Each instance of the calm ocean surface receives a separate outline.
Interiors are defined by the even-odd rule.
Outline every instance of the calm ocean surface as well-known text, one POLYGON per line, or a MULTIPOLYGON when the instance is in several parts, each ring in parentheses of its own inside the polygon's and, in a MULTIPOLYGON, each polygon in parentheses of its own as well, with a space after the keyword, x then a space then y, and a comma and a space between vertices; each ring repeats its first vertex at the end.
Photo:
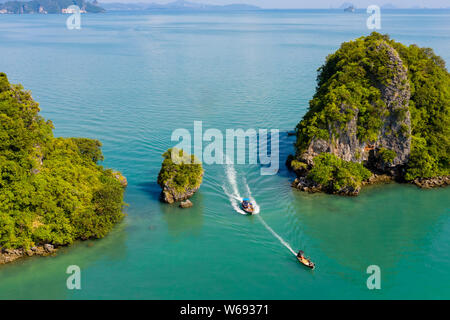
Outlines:
MULTIPOLYGON (((280 128, 281 164, 292 150, 293 138, 286 135, 301 119, 315 90, 316 70, 341 43, 369 33, 365 11, 347 15, 339 11, 265 11, 238 13, 113 13, 82 16, 82 30, 66 30, 64 15, 0 15, 0 71, 7 73, 11 82, 23 84, 40 104, 43 116, 53 121, 58 136, 84 136, 102 140, 106 166, 120 170, 128 177, 129 185, 126 193, 127 217, 106 239, 79 243, 64 249, 55 257, 25 259, 0 268, 0 298, 65 299, 205 299, 414 298, 450 298, 450 189, 420 190, 413 186, 392 184, 367 188, 356 198, 304 194, 291 189, 292 176, 282 165, 278 176, 261 176, 258 165, 235 165, 235 180, 222 165, 207 165, 202 189, 193 197, 194 208, 184 211, 158 201, 159 189, 156 180, 162 158, 161 153, 175 144, 170 140, 173 129, 185 128, 193 132, 193 120, 202 120, 204 128, 280 128), (314 272, 303 268, 287 248, 266 228, 259 218, 240 215, 233 208, 224 190, 232 189, 234 183, 242 196, 248 195, 247 185, 261 208, 260 217, 295 250, 303 249, 318 265, 314 272), (82 290, 70 291, 66 288, 66 267, 77 264, 82 269, 82 290), (370 264, 381 267, 381 290, 368 290, 366 269, 370 264)), ((382 13, 382 32, 401 42, 431 47, 450 64, 450 15, 448 11, 390 11, 382 13)))

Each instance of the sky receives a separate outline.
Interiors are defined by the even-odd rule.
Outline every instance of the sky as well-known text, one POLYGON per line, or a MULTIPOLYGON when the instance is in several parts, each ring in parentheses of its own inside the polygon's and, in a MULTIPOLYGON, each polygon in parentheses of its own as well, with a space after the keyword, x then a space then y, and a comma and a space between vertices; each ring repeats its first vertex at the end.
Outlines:
MULTIPOLYGON (((222 5, 235 3, 239 3, 255 5, 264 8, 278 8, 282 9, 291 8, 339 8, 344 2, 353 3, 358 8, 366 8, 370 5, 377 5, 381 6, 388 3, 395 5, 397 7, 402 8, 415 7, 413 6, 432 8, 441 8, 445 7, 450 8, 450 0, 187 0, 193 2, 218 5, 222 5)), ((99 0, 99 2, 111 2, 134 3, 138 2, 145 3, 165 3, 172 2, 175 0, 99 0)))

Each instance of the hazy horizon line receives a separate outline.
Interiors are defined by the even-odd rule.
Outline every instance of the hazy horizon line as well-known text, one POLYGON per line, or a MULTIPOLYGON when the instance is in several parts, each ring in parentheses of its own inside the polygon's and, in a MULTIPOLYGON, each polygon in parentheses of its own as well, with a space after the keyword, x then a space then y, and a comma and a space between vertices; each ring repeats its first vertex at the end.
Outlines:
MULTIPOLYGON (((343 10, 342 5, 337 7, 330 6, 328 7, 267 7, 263 7, 256 5, 248 3, 239 3, 239 2, 227 4, 212 4, 205 2, 192 2, 198 4, 205 4, 203 5, 222 7, 226 6, 235 5, 250 6, 257 7, 262 10, 327 10, 332 9, 339 10, 343 10)), ((401 6, 389 7, 393 4, 389 3, 385 3, 379 7, 386 10, 418 9, 450 9, 450 6, 445 7, 429 6, 420 6, 416 5, 408 6, 401 6)), ((107 1, 101 0, 97 0, 99 4, 119 4, 130 5, 134 4, 149 5, 164 5, 170 3, 158 3, 151 0, 147 1, 123 1, 113 0, 107 1)), ((367 8, 364 6, 360 6, 354 5, 355 10, 364 10, 367 8)), ((177 2, 175 0, 170 2, 177 2)), ((94 0, 90 0, 91 3, 94 0)))

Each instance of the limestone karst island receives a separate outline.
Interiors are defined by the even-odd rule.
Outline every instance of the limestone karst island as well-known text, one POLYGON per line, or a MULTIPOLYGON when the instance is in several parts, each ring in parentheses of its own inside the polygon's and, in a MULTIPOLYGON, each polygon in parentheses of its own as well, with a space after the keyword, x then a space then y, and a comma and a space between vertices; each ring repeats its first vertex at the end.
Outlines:
POLYGON ((174 148, 166 151, 163 155, 164 160, 160 171, 158 177, 157 181, 162 189, 161 194, 161 201, 171 204, 175 202, 180 202, 180 207, 185 208, 193 206, 193 203, 188 199, 191 197, 197 192, 201 184, 204 171, 201 164, 195 156, 187 154, 185 151, 174 148))
POLYGON ((450 185, 450 76, 441 57, 434 54, 433 50, 412 45, 406 46, 378 33, 373 34, 342 44, 339 50, 328 56, 324 65, 319 68, 317 89, 306 114, 296 128, 297 136, 295 157, 289 157, 288 164, 299 176, 292 185, 301 190, 312 192, 320 191, 348 195, 357 195, 364 184, 393 180, 412 183, 425 188, 450 185))

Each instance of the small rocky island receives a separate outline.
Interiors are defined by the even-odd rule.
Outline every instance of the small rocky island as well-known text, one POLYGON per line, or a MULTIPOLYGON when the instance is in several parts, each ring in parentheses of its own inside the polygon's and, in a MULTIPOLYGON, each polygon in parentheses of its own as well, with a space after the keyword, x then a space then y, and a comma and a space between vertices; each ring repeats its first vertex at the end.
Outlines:
POLYGON ((193 196, 200 187, 204 172, 201 163, 199 163, 195 156, 188 154, 182 150, 174 148, 166 151, 163 155, 164 158, 161 169, 159 173, 157 182, 162 189, 161 196, 161 201, 168 203, 181 202, 180 207, 185 208, 190 207, 193 205, 189 198, 193 196))
POLYGON ((415 45, 407 46, 392 40, 388 37, 374 32, 369 36, 345 43, 333 54, 329 55, 324 65, 319 68, 317 89, 306 114, 296 128, 296 154, 288 158, 287 165, 298 174, 293 186, 301 190, 311 192, 324 192, 345 195, 357 195, 363 185, 393 180, 412 183, 425 188, 450 185, 450 77, 443 59, 433 53, 432 49, 419 47, 415 45))
POLYGON ((127 185, 127 179, 119 172, 106 169, 96 163, 103 160, 100 141, 84 138, 61 138, 53 136, 53 123, 45 120, 39 114, 39 106, 22 86, 10 84, 5 74, 0 72, 0 260, 0 264, 8 263, 22 257, 28 256, 53 254, 58 247, 68 245, 77 240, 84 240, 104 237, 124 216, 122 212, 124 190, 127 185))

